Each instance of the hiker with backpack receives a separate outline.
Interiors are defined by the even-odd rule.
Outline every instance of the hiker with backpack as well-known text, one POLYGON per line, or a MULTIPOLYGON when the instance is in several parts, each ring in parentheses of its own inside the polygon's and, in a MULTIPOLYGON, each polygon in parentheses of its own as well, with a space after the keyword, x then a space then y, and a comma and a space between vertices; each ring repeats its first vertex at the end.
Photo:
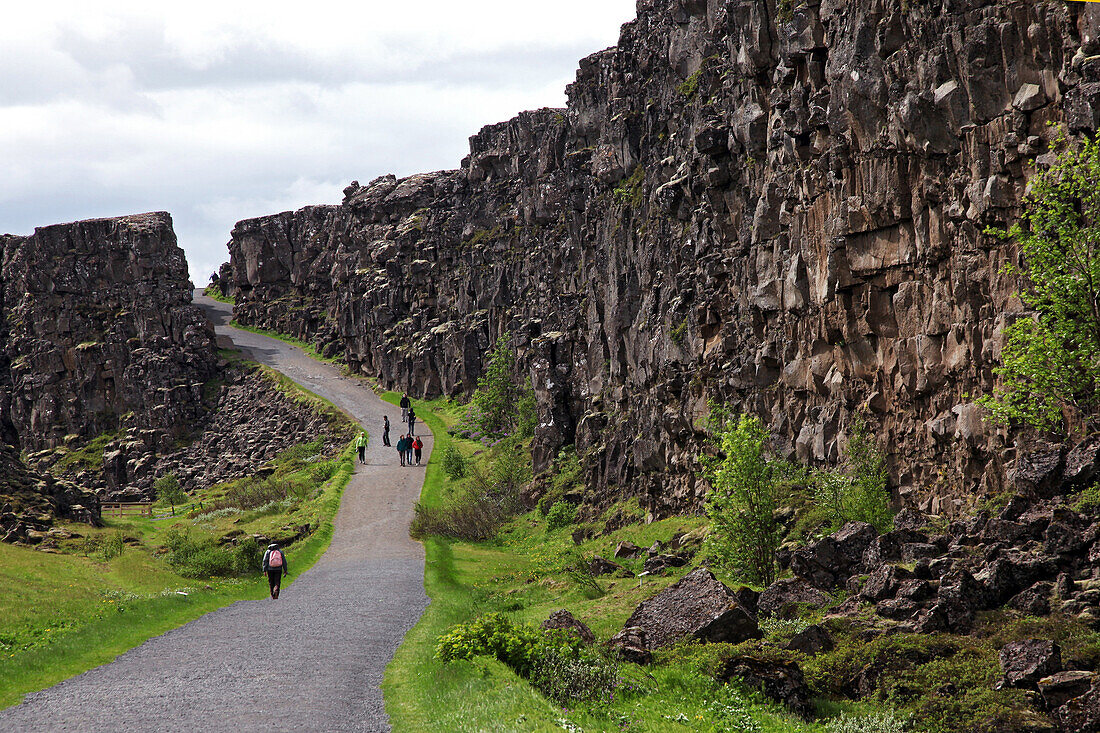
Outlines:
POLYGON ((365 455, 365 451, 368 441, 367 433, 364 430, 359 436, 356 442, 356 446, 358 451, 359 462, 362 464, 366 464, 365 455))
POLYGON ((409 442, 408 436, 402 435, 397 442, 396 448, 399 455, 401 466, 406 466, 406 456, 409 446, 409 442))
POLYGON ((420 437, 415 437, 413 441, 413 446, 415 457, 415 465, 419 467, 421 463, 423 443, 420 437))
POLYGON ((277 543, 272 542, 269 546, 263 557, 262 565, 263 571, 268 576, 271 599, 278 599, 282 576, 290 574, 285 555, 277 543))

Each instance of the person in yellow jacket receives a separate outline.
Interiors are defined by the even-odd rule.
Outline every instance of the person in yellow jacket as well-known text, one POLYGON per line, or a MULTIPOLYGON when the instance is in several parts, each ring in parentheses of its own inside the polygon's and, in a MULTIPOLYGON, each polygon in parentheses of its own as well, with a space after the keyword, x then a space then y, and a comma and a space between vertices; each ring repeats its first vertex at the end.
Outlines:
POLYGON ((356 446, 358 451, 359 462, 362 464, 366 464, 365 457, 365 452, 368 442, 367 434, 364 430, 359 436, 356 442, 356 446))

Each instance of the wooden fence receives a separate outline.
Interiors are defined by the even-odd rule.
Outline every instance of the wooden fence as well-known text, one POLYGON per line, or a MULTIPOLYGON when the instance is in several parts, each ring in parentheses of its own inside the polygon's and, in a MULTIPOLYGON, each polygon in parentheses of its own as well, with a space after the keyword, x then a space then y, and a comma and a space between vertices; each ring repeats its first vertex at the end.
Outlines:
POLYGON ((101 502, 101 516, 115 516, 138 515, 152 518, 153 514, 153 506, 151 502, 101 502))

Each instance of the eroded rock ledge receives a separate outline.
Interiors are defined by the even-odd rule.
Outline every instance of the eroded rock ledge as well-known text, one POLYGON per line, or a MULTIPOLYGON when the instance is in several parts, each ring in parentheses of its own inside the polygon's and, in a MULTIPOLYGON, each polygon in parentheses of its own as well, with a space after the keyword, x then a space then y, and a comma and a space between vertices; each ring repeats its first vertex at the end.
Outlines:
POLYGON ((944 0, 940 2, 804 3, 791 10, 760 0, 640 0, 637 20, 624 26, 618 46, 583 59, 565 109, 528 112, 475 134, 461 169, 350 185, 342 203, 239 222, 232 233, 228 276, 240 320, 304 337, 386 384, 423 396, 470 390, 488 346, 501 332, 510 331, 537 392, 540 418, 535 444, 536 467, 542 469, 562 444, 574 443, 589 463, 593 503, 636 494, 653 514, 698 507, 703 488, 694 477, 698 421, 711 397, 763 416, 788 453, 815 464, 836 460, 852 411, 865 407, 889 451, 892 482, 906 503, 948 515, 1004 485, 1016 452, 1011 436, 991 431, 972 399, 991 389, 1004 323, 1019 312, 1012 280, 999 273, 1017 254, 982 231, 1013 220, 1030 174, 1052 159, 1048 144, 1063 127, 1070 135, 1094 134, 1100 124, 1100 6, 1084 4, 944 0))
POLYGON ((98 500, 88 486, 32 474, 18 459, 19 450, 29 454, 35 464, 66 449, 76 450, 105 433, 128 430, 138 433, 157 451, 164 452, 187 434, 204 414, 203 386, 216 372, 217 356, 212 325, 192 302, 186 264, 167 213, 159 212, 107 219, 98 219, 38 228, 30 237, 3 235, 0 317, 0 427, 8 468, 0 492, 7 507, 5 527, 22 517, 33 530, 55 516, 86 520, 98 516, 98 500))

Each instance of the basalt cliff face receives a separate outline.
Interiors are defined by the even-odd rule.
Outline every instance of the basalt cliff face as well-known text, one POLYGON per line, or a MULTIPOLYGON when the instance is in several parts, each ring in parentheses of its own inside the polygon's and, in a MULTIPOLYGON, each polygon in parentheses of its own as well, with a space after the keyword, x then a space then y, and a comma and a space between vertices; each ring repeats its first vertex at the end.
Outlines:
POLYGON ((1003 327, 1020 309, 1012 279, 999 273, 1018 253, 982 230, 1014 219, 1031 174, 1054 159, 1049 144, 1059 133, 1094 134, 1100 124, 1100 5, 977 0, 776 3, 757 0, 639 0, 637 20, 624 26, 619 45, 582 60, 566 109, 528 112, 476 134, 460 169, 350 186, 340 206, 315 207, 237 223, 224 279, 237 299, 237 319, 313 340, 329 353, 342 353, 353 368, 420 396, 470 391, 495 336, 510 333, 536 391, 540 418, 534 448, 537 469, 544 467, 562 445, 574 442, 590 466, 590 500, 597 504, 635 495, 655 514, 698 507, 704 487, 695 477, 699 422, 712 398, 764 417, 782 448, 807 463, 835 462, 854 411, 866 410, 890 455, 892 483, 903 502, 948 515, 1010 482, 1015 459, 1029 449, 985 423, 973 398, 992 389, 1003 327))
POLYGON ((4 444, 4 464, 13 466, 3 472, 3 525, 10 531, 20 520, 24 532, 47 522, 51 515, 85 519, 95 516, 98 500, 87 484, 56 481, 43 471, 68 449, 77 449, 97 437, 117 431, 145 444, 150 452, 164 451, 187 435, 204 413, 203 384, 215 375, 218 361, 212 326, 199 309, 192 305, 186 263, 166 212, 41 227, 28 237, 5 235, 0 239, 3 249, 0 314, 0 428, 4 444), (36 476, 19 461, 21 450, 41 472, 36 476))

